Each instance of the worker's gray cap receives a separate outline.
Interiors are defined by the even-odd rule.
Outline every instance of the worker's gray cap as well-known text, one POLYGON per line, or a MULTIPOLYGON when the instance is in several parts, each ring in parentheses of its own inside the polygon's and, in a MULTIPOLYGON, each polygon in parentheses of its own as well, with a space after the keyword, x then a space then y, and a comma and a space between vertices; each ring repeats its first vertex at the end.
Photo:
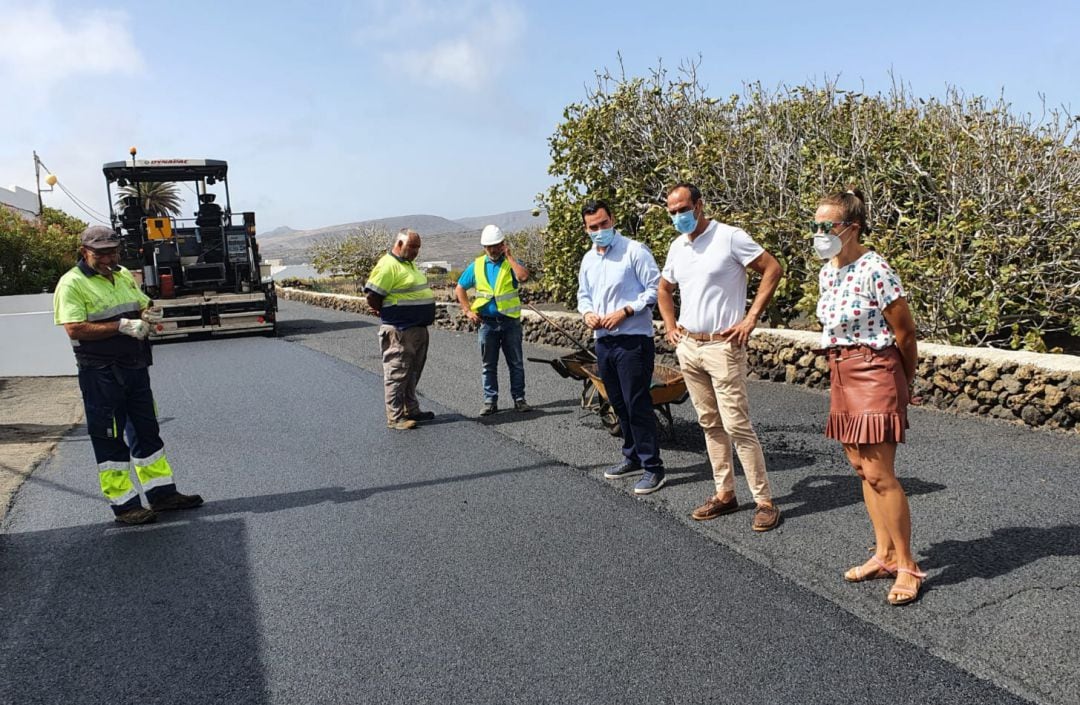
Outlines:
POLYGON ((86 247, 93 249, 101 249, 114 248, 120 246, 120 239, 112 228, 105 226, 95 225, 86 228, 81 235, 81 244, 86 247))

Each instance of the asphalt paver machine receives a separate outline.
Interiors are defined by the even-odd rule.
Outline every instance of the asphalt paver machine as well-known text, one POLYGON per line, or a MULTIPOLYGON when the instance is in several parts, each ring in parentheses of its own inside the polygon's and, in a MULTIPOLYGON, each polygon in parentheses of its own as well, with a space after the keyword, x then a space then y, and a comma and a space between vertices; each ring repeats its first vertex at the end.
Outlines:
POLYGON ((233 213, 227 179, 228 166, 225 161, 206 159, 137 159, 133 148, 130 160, 103 164, 107 184, 111 223, 121 241, 121 263, 133 272, 159 311, 152 323, 151 338, 177 338, 197 333, 224 334, 262 331, 271 335, 276 333, 277 298, 268 267, 261 264, 253 212, 233 213), (146 199, 127 186, 180 183, 197 197, 197 210, 189 217, 146 213, 146 199), (217 190, 224 192, 224 204, 217 203, 217 190))

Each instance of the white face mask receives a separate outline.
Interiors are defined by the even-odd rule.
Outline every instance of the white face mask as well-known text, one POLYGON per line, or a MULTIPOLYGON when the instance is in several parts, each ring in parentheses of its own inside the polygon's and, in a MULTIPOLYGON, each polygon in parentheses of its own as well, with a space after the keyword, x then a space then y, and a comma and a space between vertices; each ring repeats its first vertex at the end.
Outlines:
POLYGON ((820 259, 829 259, 837 255, 842 250, 842 243, 839 237, 830 233, 818 233, 813 235, 813 248, 820 259))

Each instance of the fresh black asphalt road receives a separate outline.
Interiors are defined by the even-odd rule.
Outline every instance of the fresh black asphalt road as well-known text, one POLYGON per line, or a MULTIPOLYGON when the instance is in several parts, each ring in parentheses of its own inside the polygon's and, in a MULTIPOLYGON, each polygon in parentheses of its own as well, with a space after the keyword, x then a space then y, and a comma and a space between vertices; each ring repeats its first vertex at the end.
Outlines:
MULTIPOLYGON (((748 511, 717 527, 690 527, 682 511, 709 491, 690 425, 678 425, 668 461, 674 485, 644 502, 596 476, 615 456, 611 440, 578 409, 572 384, 530 366, 530 398, 540 409, 524 418, 505 411, 480 424, 472 415, 480 395, 475 343, 471 336, 434 331, 432 355, 421 390, 438 420, 413 432, 386 430, 372 321, 362 317, 285 304, 284 339, 242 338, 157 346, 153 378, 166 444, 183 490, 202 492, 209 502, 199 510, 168 515, 157 525, 129 529, 113 525, 96 491, 91 448, 82 428, 67 437, 21 490, 0 534, 0 703, 780 703, 1013 703, 1026 688, 1009 674, 995 676, 993 658, 965 663, 965 653, 904 633, 901 611, 917 624, 952 609, 947 596, 886 614, 884 583, 847 589, 853 604, 843 604, 806 575, 834 585, 832 534, 801 521, 796 503, 782 529, 759 536, 748 530, 748 511), (776 567, 803 562, 807 573, 776 567)), ((849 522, 850 543, 866 550, 856 500, 839 501, 819 488, 838 484, 820 472, 817 447, 803 441, 795 424, 770 419, 778 494, 792 494, 786 475, 813 476, 818 499, 830 523, 849 522)), ((821 402, 815 394, 778 385, 796 407, 821 402)), ((996 577, 955 570, 950 584, 996 577)), ((951 484, 923 481, 922 494, 946 493, 951 484)), ((1041 558, 1076 558, 1054 548, 1041 558)))

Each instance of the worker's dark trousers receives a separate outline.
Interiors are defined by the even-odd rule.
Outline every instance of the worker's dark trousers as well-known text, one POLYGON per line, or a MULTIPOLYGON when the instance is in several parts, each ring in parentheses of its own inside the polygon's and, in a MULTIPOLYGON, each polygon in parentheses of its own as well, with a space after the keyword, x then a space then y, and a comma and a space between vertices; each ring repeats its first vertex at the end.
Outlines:
POLYGON ((618 416, 623 440, 622 452, 627 460, 654 472, 663 473, 663 464, 660 456, 655 417, 650 393, 655 357, 655 347, 651 337, 643 335, 611 335, 599 337, 596 342, 598 368, 609 402, 618 416))
POLYGON ((119 513, 140 506, 138 492, 131 480, 129 470, 133 460, 137 475, 150 503, 176 492, 171 469, 165 457, 147 368, 131 369, 113 365, 105 368, 80 368, 79 377, 88 429, 97 463, 102 490, 115 512, 119 513), (126 432, 130 446, 123 440, 126 432))

